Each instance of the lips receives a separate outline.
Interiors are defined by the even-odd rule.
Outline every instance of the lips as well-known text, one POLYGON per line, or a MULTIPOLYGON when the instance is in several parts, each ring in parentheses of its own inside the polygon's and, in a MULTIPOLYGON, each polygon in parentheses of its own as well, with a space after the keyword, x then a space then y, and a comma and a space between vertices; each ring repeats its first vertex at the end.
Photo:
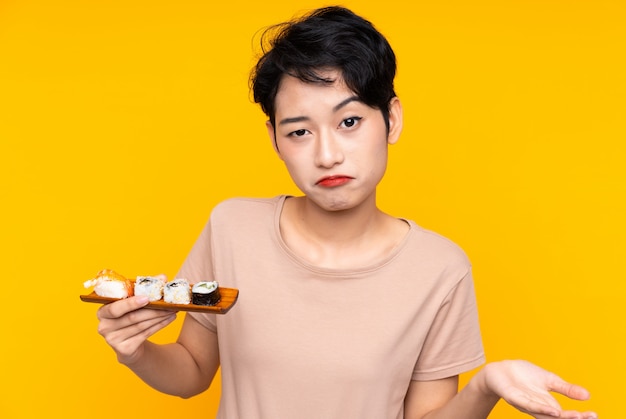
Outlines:
POLYGON ((317 185, 324 187, 335 187, 343 185, 347 183, 353 179, 352 177, 344 175, 334 175, 330 176, 324 177, 317 181, 317 185))

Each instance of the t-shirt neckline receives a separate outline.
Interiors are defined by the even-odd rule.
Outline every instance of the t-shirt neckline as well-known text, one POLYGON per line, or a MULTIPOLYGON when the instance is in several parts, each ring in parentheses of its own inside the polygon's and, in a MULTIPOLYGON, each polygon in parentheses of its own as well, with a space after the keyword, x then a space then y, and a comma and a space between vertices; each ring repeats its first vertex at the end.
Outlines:
POLYGON ((274 236, 283 252, 296 264, 312 272, 319 273, 331 276, 347 276, 356 275, 379 270, 388 264, 393 260, 405 249, 410 237, 415 233, 416 225, 413 221, 402 218, 399 218, 409 224, 409 230, 398 244, 386 257, 379 260, 372 264, 355 269, 351 268, 330 268, 320 267, 310 263, 291 249, 284 240, 280 231, 280 219, 285 201, 292 195, 280 195, 275 198, 274 219, 274 236))

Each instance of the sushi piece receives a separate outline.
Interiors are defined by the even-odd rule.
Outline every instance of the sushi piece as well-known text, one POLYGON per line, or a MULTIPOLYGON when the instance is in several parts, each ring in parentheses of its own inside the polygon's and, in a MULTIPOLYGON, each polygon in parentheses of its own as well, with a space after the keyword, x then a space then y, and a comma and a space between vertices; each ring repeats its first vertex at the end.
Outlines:
POLYGON ((182 278, 178 278, 166 283, 164 289, 164 300, 166 303, 179 304, 189 304, 191 301, 191 291, 189 283, 186 279, 182 278))
POLYGON ((217 304, 221 299, 218 283, 215 281, 208 282, 199 282, 194 285, 192 289, 192 303, 198 305, 207 305, 211 306, 217 304))
POLYGON ((83 283, 85 288, 94 287, 94 291, 98 296, 112 298, 126 298, 133 295, 133 287, 132 282, 123 276, 110 269, 103 269, 94 278, 83 283))
POLYGON ((141 295, 148 296, 150 302, 157 301, 163 298, 163 293, 165 282, 164 277, 150 276, 137 276, 134 287, 134 294, 138 296, 141 295))

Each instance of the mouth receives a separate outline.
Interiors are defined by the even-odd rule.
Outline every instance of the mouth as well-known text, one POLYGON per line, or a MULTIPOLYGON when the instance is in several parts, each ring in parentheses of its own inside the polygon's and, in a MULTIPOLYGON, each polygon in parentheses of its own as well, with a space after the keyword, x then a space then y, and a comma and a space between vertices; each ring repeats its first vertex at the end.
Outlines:
POLYGON ((334 175, 330 176, 327 176, 320 179, 316 182, 316 185, 324 187, 335 187, 343 185, 351 181, 353 178, 349 176, 345 175, 334 175))

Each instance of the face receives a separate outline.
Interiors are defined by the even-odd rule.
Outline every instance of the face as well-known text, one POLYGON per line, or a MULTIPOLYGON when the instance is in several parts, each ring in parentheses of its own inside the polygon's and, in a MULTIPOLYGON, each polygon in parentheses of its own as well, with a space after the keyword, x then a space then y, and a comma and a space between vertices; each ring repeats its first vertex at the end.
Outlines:
POLYGON ((331 77, 336 81, 330 85, 307 83, 290 76, 283 76, 275 101, 275 128, 268 122, 268 131, 278 154, 285 164, 293 180, 310 202, 327 211, 347 210, 362 205, 375 205, 375 190, 384 174, 387 163, 387 147, 398 140, 402 125, 402 111, 398 98, 391 101, 388 133, 381 111, 365 104, 345 85, 338 72, 329 72, 323 75, 331 77))

